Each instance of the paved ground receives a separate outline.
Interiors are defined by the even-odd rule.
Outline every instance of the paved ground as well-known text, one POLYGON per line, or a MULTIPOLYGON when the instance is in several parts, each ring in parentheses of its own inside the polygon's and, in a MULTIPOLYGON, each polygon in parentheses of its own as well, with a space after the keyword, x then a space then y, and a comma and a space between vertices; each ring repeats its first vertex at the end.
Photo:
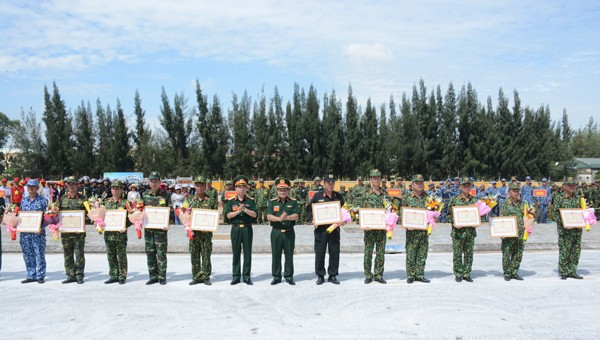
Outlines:
POLYGON ((19 284, 25 275, 22 257, 16 253, 4 254, 0 283, 0 339, 65 339, 73 338, 94 339, 253 338, 311 338, 364 339, 399 338, 452 339, 488 338, 499 339, 596 339, 600 333, 600 302, 600 250, 586 250, 582 252, 579 273, 585 276, 584 280, 559 280, 557 272, 557 252, 528 250, 523 259, 521 274, 526 280, 505 282, 501 275, 501 256, 499 252, 476 252, 474 264, 474 283, 454 283, 451 267, 451 253, 430 253, 426 273, 433 283, 406 284, 404 254, 386 255, 386 275, 389 284, 363 284, 362 255, 342 253, 339 286, 327 283, 321 286, 315 286, 312 254, 295 255, 296 287, 285 284, 270 286, 270 255, 254 254, 253 271, 254 286, 229 286, 231 255, 213 255, 213 286, 189 286, 190 274, 189 254, 171 254, 168 258, 168 285, 144 286, 147 276, 144 254, 129 254, 130 274, 126 285, 104 285, 103 281, 108 278, 106 257, 101 254, 87 254, 86 284, 59 284, 64 277, 62 254, 48 254, 48 281, 44 284, 19 284))
MULTIPOLYGON (((556 224, 536 224, 534 231, 526 244, 526 250, 558 250, 556 224)), ((341 237, 341 247, 343 252, 352 253, 362 253, 364 248, 363 233, 356 224, 352 223, 342 228, 341 237)), ((430 238, 430 252, 451 252, 450 224, 439 223, 430 238)), ((314 240, 313 233, 314 227, 310 225, 300 225, 295 227, 296 233, 296 253, 312 253, 314 240)), ((169 240, 168 251, 174 253, 189 253, 187 235, 182 226, 173 225, 169 233, 169 240)), ((254 232, 253 249, 254 253, 271 253, 270 236, 271 228, 266 225, 256 225, 252 227, 254 232)), ((475 250, 493 251, 500 249, 500 239, 490 238, 489 224, 485 223, 478 229, 475 250)), ((221 225, 213 238, 213 253, 231 253, 231 246, 229 237, 230 225, 221 225)), ((85 252, 90 253, 96 252, 105 253, 105 246, 103 236, 98 234, 92 226, 88 226, 85 252)), ((600 224, 595 224, 591 231, 583 233, 582 244, 583 249, 600 249, 600 224)), ((128 253, 144 252, 144 241, 137 238, 134 228, 129 228, 128 253)), ((388 250, 393 251, 401 251, 405 242, 405 231, 398 227, 392 240, 388 242, 388 250)), ((2 229, 2 249, 6 252, 22 252, 18 241, 11 241, 7 232, 2 229)), ((57 252, 62 253, 61 241, 53 241, 52 235, 48 232, 47 239, 47 253, 57 252)))

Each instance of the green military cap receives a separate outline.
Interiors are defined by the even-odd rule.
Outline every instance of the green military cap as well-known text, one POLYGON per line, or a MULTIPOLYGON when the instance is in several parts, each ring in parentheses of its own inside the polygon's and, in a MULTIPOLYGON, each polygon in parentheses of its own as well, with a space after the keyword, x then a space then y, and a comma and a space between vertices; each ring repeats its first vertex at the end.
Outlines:
POLYGON ((321 178, 317 176, 317 177, 314 178, 314 181, 321 181, 322 179, 321 178))
POLYGON ((345 189, 345 185, 340 185, 341 190, 342 189, 345 189))
POLYGON ((357 179, 357 181, 362 181, 365 179, 361 176, 358 176, 357 179))
POLYGON ((286 178, 279 178, 275 180, 276 186, 278 188, 289 188, 291 185, 290 180, 286 178))
POLYGON ((259 178, 259 183, 264 183, 265 182, 263 178, 259 178))
POLYGON ((152 171, 154 172, 151 172, 148 178, 150 179, 148 180, 152 180, 156 179, 160 180, 161 178, 160 173, 156 171, 152 171))
POLYGON ((252 180, 249 180, 249 184, 250 186, 254 186, 255 184, 256 183, 252 180))
POLYGON ((396 176, 395 175, 391 175, 390 177, 390 181, 394 181, 396 178, 396 176))
POLYGON ((299 180, 300 183, 305 183, 305 180, 301 178, 299 180))
POLYGON ((239 186, 247 186, 249 182, 248 178, 245 176, 241 175, 234 178, 233 182, 236 187, 239 186))
POLYGON ((511 182, 508 186, 510 191, 514 189, 519 190, 520 188, 519 184, 515 182, 511 182))
POLYGON ((294 183, 299 183, 301 180, 299 178, 295 178, 297 179, 294 179, 294 183))
POLYGON ((568 177, 564 180, 563 184, 567 184, 568 185, 572 184, 573 185, 577 185, 577 181, 572 177, 568 177))
POLYGON ((78 183, 78 181, 76 177, 74 176, 68 176, 65 181, 67 183, 78 183))
POLYGON ((205 184, 207 183, 207 179, 205 177, 201 176, 196 176, 194 179, 194 183, 197 184, 195 183, 205 184))
POLYGON ((464 178, 460 179, 460 185, 472 184, 472 183, 469 177, 462 177, 464 178))
POLYGON ((380 170, 376 169, 371 169, 369 173, 369 177, 381 177, 382 175, 380 170))
POLYGON ((233 185, 233 182, 231 181, 226 181, 226 183, 224 184, 229 185, 233 185))
POLYGON ((117 179, 115 180, 113 180, 111 184, 111 187, 123 187, 123 182, 121 180, 117 179))
POLYGON ((423 182, 424 180, 422 175, 420 174, 415 174, 417 175, 413 175, 412 180, 412 182, 423 182))

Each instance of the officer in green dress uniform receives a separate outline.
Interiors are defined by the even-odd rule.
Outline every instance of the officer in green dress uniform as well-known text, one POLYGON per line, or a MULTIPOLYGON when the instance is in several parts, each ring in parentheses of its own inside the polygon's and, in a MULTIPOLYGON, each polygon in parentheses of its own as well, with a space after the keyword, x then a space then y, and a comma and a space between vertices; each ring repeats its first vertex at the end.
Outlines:
POLYGON ((272 261, 272 271, 273 279, 270 285, 275 285, 282 282, 282 273, 281 258, 283 250, 285 256, 285 267, 283 276, 288 284, 296 285, 293 277, 294 271, 293 259, 295 244, 295 235, 294 226, 300 214, 300 208, 295 200, 288 197, 291 183, 288 179, 284 178, 275 179, 275 184, 277 188, 278 198, 271 200, 270 204, 267 211, 267 218, 271 225, 272 229, 271 233, 272 261))
POLYGON ((584 278, 576 273, 581 251, 581 244, 582 228, 565 228, 561 218, 560 209, 565 209, 581 208, 580 201, 575 192, 577 181, 572 177, 567 177, 562 186, 564 192, 557 195, 552 204, 554 209, 553 218, 557 225, 559 253, 559 261, 558 266, 560 278, 565 281, 568 277, 579 279, 584 278))
MULTIPOLYGON (((415 280, 427 283, 431 281, 425 278, 424 273, 428 251, 429 238, 427 230, 406 229, 406 261, 407 283, 412 284, 415 280)), ((402 200, 404 206, 412 208, 427 208, 427 198, 424 191, 424 180, 422 175, 418 174, 413 176, 411 186, 413 191, 405 195, 402 200)))
MULTIPOLYGON (((461 282, 463 278, 466 282, 473 282, 471 276, 475 239, 477 235, 476 228, 470 227, 459 227, 453 226, 451 234, 453 245, 453 268, 456 282, 461 282)), ((452 206, 462 206, 475 205, 477 202, 477 198, 469 194, 472 187, 472 183, 468 177, 465 177, 460 180, 460 195, 451 197, 448 207, 448 222, 453 223, 454 219, 452 206)))
POLYGON ((240 276, 245 284, 252 285, 251 274, 252 245, 253 235, 252 223, 256 222, 257 212, 257 207, 255 201, 246 194, 249 181, 246 176, 238 176, 233 180, 237 195, 227 201, 223 211, 225 222, 231 224, 231 238, 233 258, 232 263, 232 278, 231 285, 235 285, 240 283, 240 276), (240 262, 240 258, 242 250, 244 255, 243 272, 241 271, 240 262))
MULTIPOLYGON (((168 234, 169 226, 165 226, 163 230, 157 229, 152 229, 144 228, 145 249, 147 257, 147 262, 149 274, 149 280, 145 283, 148 285, 154 284, 158 282, 162 285, 166 285, 167 256, 168 234)), ((170 207, 169 197, 168 193, 160 188, 161 178, 159 172, 151 172, 148 178, 150 182, 149 189, 142 194, 142 199, 145 206, 164 207, 170 207)))
MULTIPOLYGON (((207 285, 211 285, 210 277, 212 270, 211 258, 212 250, 212 239, 213 233, 209 231, 194 230, 193 237, 189 242, 189 248, 191 257, 192 271, 192 281, 188 284, 193 285, 201 283, 207 285)), ((195 191, 195 195, 188 197, 184 200, 183 206, 194 209, 195 208, 213 210, 217 210, 217 204, 216 200, 206 194, 206 189, 208 180, 202 176, 197 176, 194 181, 195 191)))
MULTIPOLYGON (((369 284, 374 280, 382 284, 388 283, 383 277, 384 269, 385 256, 386 234, 386 230, 364 230, 364 242, 365 246, 364 253, 364 272, 365 278, 364 283, 369 284), (374 270, 372 272, 372 261, 374 246, 376 252, 374 270)), ((381 173, 378 169, 374 169, 369 172, 371 189, 363 194, 359 202, 359 208, 373 208, 384 209, 384 200, 388 199, 387 193, 380 187, 381 173)))
MULTIPOLYGON (((106 245, 108 262, 109 264, 109 278, 104 284, 109 284, 119 282, 119 284, 125 284, 127 276, 128 267, 127 256, 127 244, 128 240, 127 233, 127 228, 123 231, 104 231, 104 237, 106 245)), ((126 210, 126 200, 122 199, 123 187, 123 182, 120 180, 114 180, 111 184, 111 196, 104 201, 104 204, 107 210, 126 210)), ((129 219, 126 219, 126 228, 130 225, 129 219)))
POLYGON ((515 216, 517 221, 518 235, 517 237, 510 237, 502 238, 501 244, 502 254, 502 263, 504 279, 509 282, 511 279, 520 280, 524 280, 518 274, 523 255, 524 245, 523 237, 524 231, 524 226, 523 213, 525 202, 521 200, 519 188, 518 184, 514 183, 509 184, 508 198, 500 204, 499 212, 499 216, 515 216))
MULTIPOLYGON (((61 233, 61 240, 63 248, 64 258, 64 264, 67 277, 62 283, 65 284, 76 282, 79 284, 83 284, 85 261, 84 249, 86 234, 84 231, 83 233, 61 233)), ((78 180, 73 176, 69 176, 65 181, 69 192, 60 197, 59 210, 85 210, 84 202, 88 199, 83 195, 78 192, 78 180)))

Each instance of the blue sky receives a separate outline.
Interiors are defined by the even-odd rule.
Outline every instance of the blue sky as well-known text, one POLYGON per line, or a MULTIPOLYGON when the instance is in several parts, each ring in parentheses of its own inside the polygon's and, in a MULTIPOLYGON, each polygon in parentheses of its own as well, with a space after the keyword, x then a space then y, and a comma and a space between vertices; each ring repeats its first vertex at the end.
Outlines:
POLYGON ((275 85, 286 102, 291 97, 294 81, 307 88, 314 83, 320 98, 332 89, 345 100, 348 84, 352 84, 354 93, 363 107, 369 97, 377 104, 385 103, 392 94, 398 103, 403 92, 410 93, 413 85, 423 78, 429 90, 440 84, 444 93, 450 81, 458 88, 471 81, 483 103, 491 95, 495 106, 499 87, 510 97, 516 88, 523 104, 537 108, 542 104, 550 106, 554 121, 558 120, 566 107, 573 128, 580 128, 592 117, 600 121, 600 109, 597 100, 600 81, 600 1, 267 1, 206 1, 104 0, 54 1, 3 0, 0 8, 0 111, 17 120, 22 109, 33 108, 40 118, 43 111, 43 87, 55 81, 67 106, 73 109, 83 100, 94 103, 97 97, 114 108, 118 96, 128 116, 132 115, 134 92, 138 89, 149 120, 155 123, 159 112, 161 86, 165 87, 170 99, 178 91, 188 96, 190 105, 194 104, 194 80, 198 79, 210 99, 216 93, 225 107, 229 106, 232 91, 240 95, 246 90, 255 99, 263 86, 269 98, 275 85))

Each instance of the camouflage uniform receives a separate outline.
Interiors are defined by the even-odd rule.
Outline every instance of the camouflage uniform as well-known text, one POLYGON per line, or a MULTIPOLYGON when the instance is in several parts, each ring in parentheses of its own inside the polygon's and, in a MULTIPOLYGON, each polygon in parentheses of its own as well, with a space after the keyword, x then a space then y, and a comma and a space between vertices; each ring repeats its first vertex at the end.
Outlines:
MULTIPOLYGON (((364 274, 366 279, 383 279, 385 256, 386 234, 386 230, 364 230, 364 241, 365 245, 364 254, 364 274), (372 261, 374 246, 376 251, 374 270, 372 273, 372 261)), ((372 190, 367 191, 369 192, 365 192, 359 204, 360 208, 375 208, 384 209, 384 200, 390 198, 385 191, 381 190, 379 194, 372 190)))
POLYGON ((255 190, 255 198, 258 210, 257 213, 257 223, 262 224, 266 223, 267 221, 266 217, 268 193, 268 188, 264 187, 262 184, 261 187, 255 190))
MULTIPOLYGON (((166 280, 167 262, 168 230, 152 229, 144 228, 145 249, 147 257, 147 263, 150 280, 156 281, 154 280, 162 281, 166 280)), ((168 207, 170 206, 169 197, 167 191, 159 190, 156 194, 150 190, 146 190, 141 196, 145 206, 168 207)))
MULTIPOLYGON (((424 279, 424 272, 428 251, 429 239, 427 230, 406 230, 406 241, 405 245, 406 251, 406 265, 407 279, 416 279, 420 280, 424 279)), ((421 197, 419 197, 413 193, 403 196, 403 206, 414 208, 427 208, 427 199, 424 193, 421 197)))
MULTIPOLYGON (((237 195, 226 201, 223 212, 225 223, 231 223, 231 238, 233 258, 232 261, 232 272, 233 280, 239 282, 240 277, 245 281, 250 282, 251 276, 252 247, 253 235, 252 223, 256 222, 256 219, 243 212, 231 219, 227 219, 227 214, 238 210, 239 204, 244 204, 247 209, 253 211, 257 211, 257 207, 255 201, 247 195, 240 201, 237 195), (240 265, 240 260, 242 249, 244 254, 243 271, 240 265)), ((248 182, 245 177, 241 176, 234 180, 234 185, 238 186, 241 180, 240 177, 245 180, 244 184, 248 182)))
POLYGON ((518 237, 511 237, 503 238, 501 242, 502 255, 502 264, 504 276, 506 278, 517 277, 523 255, 524 245, 523 237, 524 231, 523 210, 526 202, 519 200, 515 203, 509 198, 500 204, 500 216, 515 216, 517 220, 518 233, 518 237))
MULTIPOLYGON (((84 248, 85 244, 86 232, 81 233, 61 233, 61 240, 63 248, 65 272, 68 280, 76 279, 80 282, 84 277, 85 261, 84 248)), ((84 202, 88 199, 84 196, 79 194, 72 198, 68 192, 60 198, 59 209, 62 210, 85 210, 84 202)), ((69 182, 70 178, 66 180, 69 182)))
MULTIPOLYGON (((189 249, 191 257, 192 271, 192 282, 205 282, 210 279, 212 271, 211 257, 212 251, 212 239, 213 233, 196 230, 193 233, 193 239, 189 240, 189 249)), ((195 208, 215 210, 217 209, 217 202, 205 193, 203 197, 200 197, 196 194, 185 199, 183 204, 191 208, 195 208)), ((201 179, 196 179, 196 183, 206 183, 201 179)))
MULTIPOLYGON (((295 245, 295 236, 294 225, 297 223, 293 220, 286 220, 279 222, 270 222, 272 229, 270 237, 272 250, 272 275, 274 279, 274 283, 281 281, 282 275, 282 268, 281 261, 282 251, 285 255, 285 267, 283 276, 288 283, 294 284, 293 278, 294 272, 293 258, 295 245)), ((270 204, 267 211, 267 215, 271 215, 275 217, 281 216, 284 212, 289 216, 296 214, 300 215, 300 207, 297 201, 288 197, 284 201, 278 198, 271 200, 270 204)), ((278 179, 276 182, 278 187, 289 188, 290 184, 288 179, 278 179)))
MULTIPOLYGON (((477 235, 476 228, 471 227, 455 228, 453 225, 451 235, 453 243, 453 269, 454 275, 458 278, 470 278, 472 268, 475 239, 477 235)), ((466 198, 461 195, 450 198, 448 206, 448 222, 453 224, 453 212, 452 207, 457 206, 462 206, 475 205, 478 199, 470 195, 466 198)), ((468 179, 465 183, 469 182, 468 179)))
MULTIPOLYGON (((581 208, 579 199, 575 194, 569 198, 564 192, 563 194, 557 196, 553 203, 555 211, 553 214, 553 218, 557 225, 558 236, 559 256, 559 273, 561 277, 563 276, 567 277, 575 275, 579 261, 581 250, 581 242, 582 228, 565 229, 562 222, 559 209, 568 208, 581 208)), ((570 176, 563 184, 576 183, 570 176)))
MULTIPOLYGON (((127 251, 126 253, 128 239, 127 232, 105 231, 104 233, 104 237, 106 245, 109 268, 109 277, 113 280, 126 280, 128 270, 127 251)), ((126 205, 126 201, 120 198, 116 201, 111 198, 105 200, 104 204, 107 210, 125 210, 126 205)), ((130 223, 127 218, 126 226, 129 227, 130 223)))

